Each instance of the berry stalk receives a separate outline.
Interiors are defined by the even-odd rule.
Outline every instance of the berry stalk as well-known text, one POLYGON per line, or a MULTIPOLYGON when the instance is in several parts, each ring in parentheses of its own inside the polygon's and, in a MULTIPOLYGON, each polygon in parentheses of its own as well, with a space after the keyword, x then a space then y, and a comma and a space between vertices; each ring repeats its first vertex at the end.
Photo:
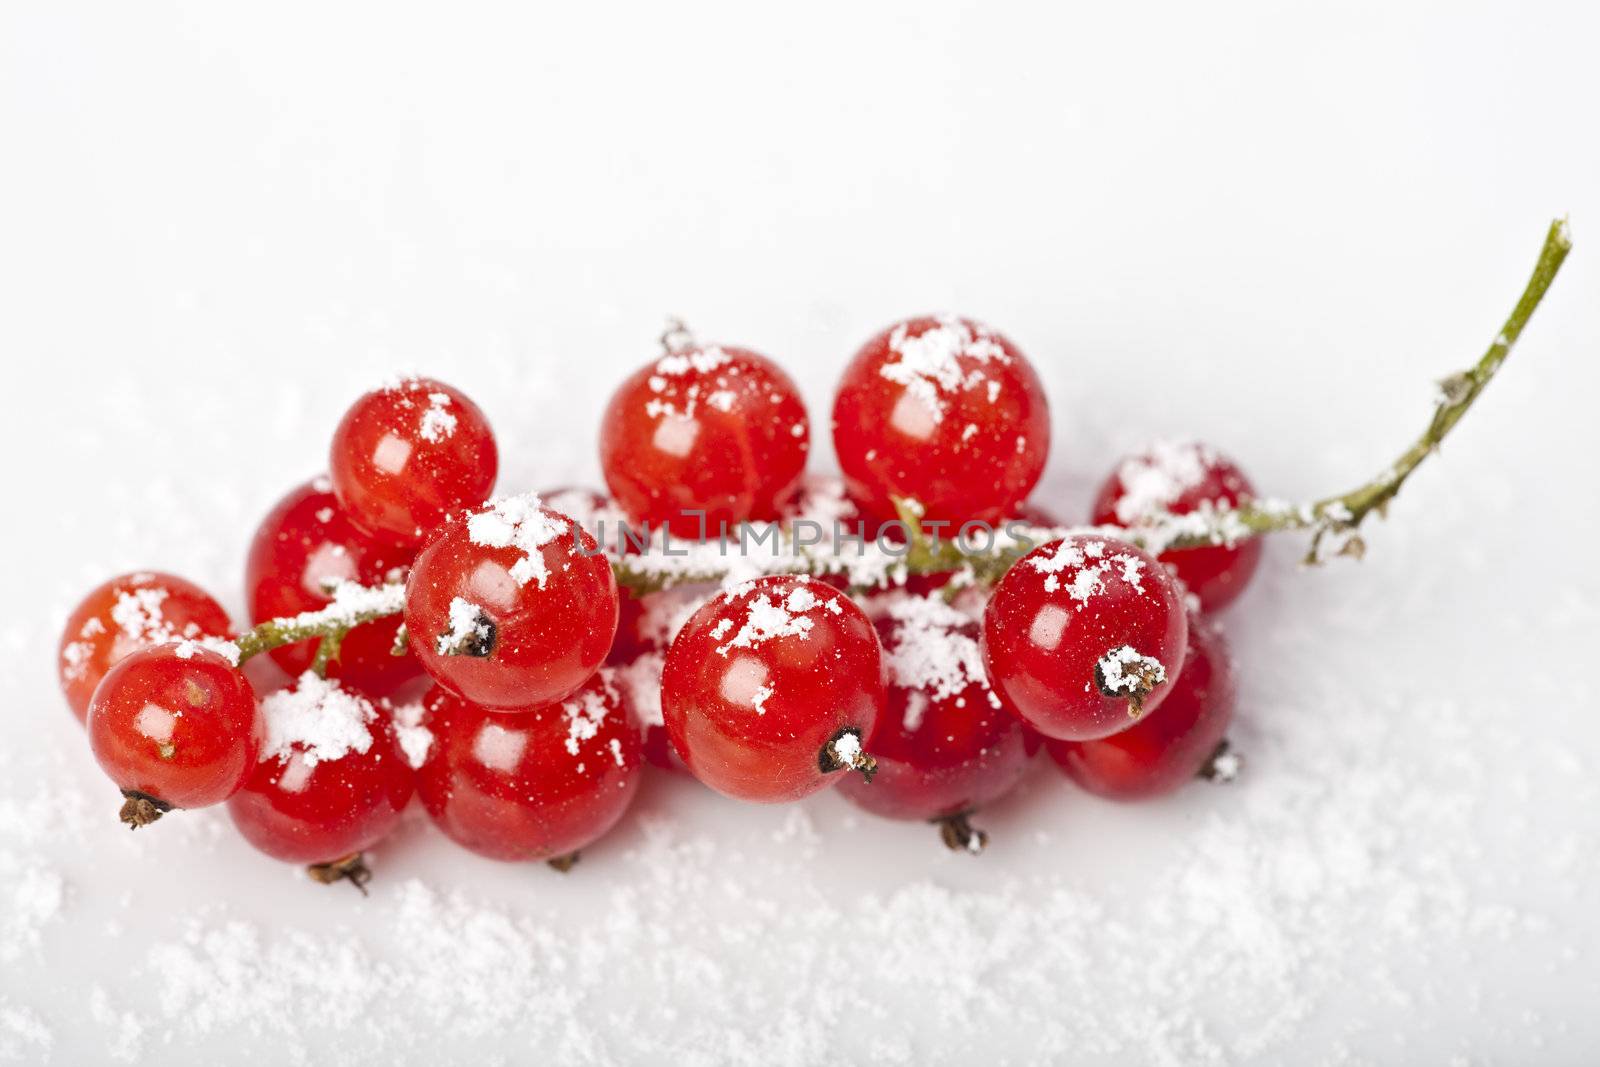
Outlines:
MULTIPOLYGON (((853 586, 867 588, 896 584, 909 574, 959 573, 962 584, 991 584, 1040 543, 1076 534, 1099 534, 1125 540, 1151 553, 1229 544, 1269 533, 1312 531, 1308 560, 1318 561, 1324 540, 1330 536, 1340 540, 1334 554, 1358 556, 1365 550, 1357 529, 1374 511, 1381 515, 1414 471, 1435 452, 1497 374, 1556 277, 1572 246, 1566 220, 1551 223, 1530 280, 1497 336, 1477 363, 1442 380, 1434 412, 1422 434, 1377 476, 1347 492, 1300 504, 1265 499, 1234 508, 1201 509, 1184 515, 1160 514, 1134 525, 1062 528, 1013 525, 993 531, 980 548, 956 538, 932 540, 925 536, 911 501, 899 509, 909 535, 903 547, 877 543, 801 544, 785 529, 755 530, 759 554, 731 551, 735 542, 665 543, 611 562, 618 584, 639 595, 683 585, 770 574, 847 574, 853 586)), ((328 608, 262 623, 234 640, 241 661, 272 648, 318 637, 338 639, 352 627, 404 611, 404 584, 373 586, 343 585, 328 608)))

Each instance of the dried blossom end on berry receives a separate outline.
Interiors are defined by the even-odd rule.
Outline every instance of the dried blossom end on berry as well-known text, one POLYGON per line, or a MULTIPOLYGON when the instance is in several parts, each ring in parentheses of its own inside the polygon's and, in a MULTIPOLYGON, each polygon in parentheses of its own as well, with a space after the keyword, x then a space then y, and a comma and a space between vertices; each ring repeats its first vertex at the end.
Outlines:
POLYGON ((467 656, 484 659, 493 653, 497 637, 497 627, 483 608, 461 597, 456 597, 451 602, 448 612, 449 628, 438 635, 435 646, 438 654, 445 656, 467 656))
POLYGON ((818 765, 825 774, 852 768, 860 773, 869 784, 877 770, 877 762, 863 750, 860 731, 852 727, 841 730, 823 748, 819 754, 818 765))
POLYGON ((1142 713, 1144 698, 1167 680, 1166 669, 1159 659, 1141 654, 1131 646, 1123 645, 1110 650, 1095 664, 1094 675, 1097 688, 1107 697, 1128 697, 1130 718, 1142 713))
POLYGON ((119 819, 132 830, 148 825, 160 819, 162 815, 171 810, 171 805, 166 802, 135 790, 123 790, 125 801, 119 813, 119 819))
POLYGON ((938 826, 942 842, 952 851, 963 852, 972 855, 981 854, 987 846, 988 836, 986 832, 971 825, 968 813, 961 813, 933 821, 938 826))
POLYGON ((346 880, 365 897, 370 894, 366 887, 372 877, 372 871, 365 861, 364 854, 358 852, 331 862, 307 865, 306 872, 311 879, 319 884, 330 885, 346 880))

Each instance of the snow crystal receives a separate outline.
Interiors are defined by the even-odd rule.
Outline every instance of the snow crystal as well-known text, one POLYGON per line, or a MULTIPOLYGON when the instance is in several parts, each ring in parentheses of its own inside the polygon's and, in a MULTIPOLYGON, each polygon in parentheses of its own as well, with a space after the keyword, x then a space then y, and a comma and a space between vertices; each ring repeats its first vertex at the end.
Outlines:
POLYGON ((884 667, 890 684, 909 691, 903 723, 906 730, 914 732, 921 724, 929 705, 929 699, 944 700, 959 696, 972 685, 982 688, 990 705, 998 708, 998 698, 990 691, 973 620, 935 594, 926 597, 901 596, 890 599, 884 611, 895 623, 884 648, 884 667))
POLYGON ((582 742, 593 739, 598 733, 618 695, 613 683, 614 671, 603 667, 596 677, 599 685, 589 684, 561 704, 562 710, 567 720, 568 729, 565 747, 570 755, 578 756, 582 742))
POLYGON ((457 416, 449 410, 452 403, 450 395, 442 392, 432 392, 428 398, 429 404, 422 415, 419 432, 423 440, 432 443, 439 443, 453 436, 458 424, 457 416))
MULTIPOLYGON (((895 327, 889 339, 889 348, 894 358, 884 361, 879 370, 880 376, 905 387, 907 393, 920 401, 933 422, 942 421, 947 407, 947 396, 965 388, 973 388, 989 379, 982 366, 992 360, 1009 363, 1010 357, 986 327, 949 316, 940 316, 936 324, 913 336, 907 323, 895 327), (962 360, 977 362, 979 366, 967 369, 962 360)), ((991 401, 998 395, 997 383, 990 382, 989 397, 991 401)))
POLYGON ((510 576, 522 586, 533 580, 543 589, 549 573, 542 549, 568 531, 569 526, 544 511, 541 499, 535 494, 530 493, 495 500, 468 519, 468 534, 472 543, 486 547, 517 548, 524 556, 510 568, 510 576))
POLYGON ((0 1061, 21 1061, 27 1058, 41 1063, 47 1059, 54 1044, 54 1034, 38 1015, 26 1006, 13 1004, 9 997, 0 997, 0 1061))
MULTIPOLYGON (((794 587, 781 603, 774 601, 765 591, 748 600, 749 585, 735 590, 730 595, 730 609, 742 612, 742 623, 733 638, 716 649, 724 657, 733 648, 754 648, 768 641, 788 637, 804 637, 813 630, 814 620, 806 615, 825 604, 803 585, 794 587)), ((735 622, 724 616, 713 629, 712 636, 719 639, 735 622)), ((831 599, 825 603, 835 614, 841 610, 831 599)))
POLYGON ((658 375, 671 376, 684 376, 692 370, 701 374, 708 374, 732 362, 732 357, 721 348, 714 346, 704 346, 663 357, 655 363, 655 370, 658 375))
POLYGON ((1045 575, 1043 586, 1048 593, 1063 589, 1062 578, 1067 577, 1065 591, 1070 598, 1082 605, 1105 590, 1107 576, 1114 573, 1137 591, 1143 592, 1142 574, 1146 561, 1135 554, 1117 549, 1111 544, 1102 540, 1070 537, 1059 542, 1053 549, 1049 548, 1027 558, 1026 562, 1035 570, 1045 575))
POLYGON ((306 671, 289 687, 267 695, 259 702, 267 734, 259 757, 261 762, 277 759, 284 762, 298 752, 306 767, 314 767, 320 762, 338 760, 351 752, 366 753, 371 746, 372 736, 368 726, 376 717, 376 710, 363 696, 342 688, 336 680, 319 678, 313 671, 306 671))
POLYGON ((1217 463, 1217 454, 1208 446, 1200 442, 1157 440, 1142 453, 1125 459, 1116 470, 1123 492, 1114 506, 1118 523, 1129 525, 1155 514, 1170 510, 1184 494, 1204 483, 1210 469, 1217 463))

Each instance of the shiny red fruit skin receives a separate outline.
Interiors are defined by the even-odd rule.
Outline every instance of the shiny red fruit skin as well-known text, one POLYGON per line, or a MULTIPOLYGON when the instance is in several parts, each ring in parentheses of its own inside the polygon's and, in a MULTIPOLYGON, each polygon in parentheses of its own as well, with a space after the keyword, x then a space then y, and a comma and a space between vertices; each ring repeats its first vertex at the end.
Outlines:
POLYGON ((992 687, 1022 720, 1049 739, 1085 740, 1108 736, 1134 725, 1128 698, 1102 694, 1095 677, 1096 664, 1110 651, 1125 646, 1161 662, 1167 679, 1143 698, 1143 715, 1155 711, 1179 675, 1187 632, 1186 615, 1178 586, 1159 563, 1132 545, 1100 536, 1077 536, 1040 546, 1015 564, 996 586, 985 611, 982 637, 983 657, 992 687), (1086 600, 1073 595, 1091 589, 1086 600))
MULTIPOLYGON (((246 570, 246 589, 252 623, 322 609, 332 601, 323 584, 329 581, 348 581, 370 586, 402 578, 415 552, 371 536, 349 520, 326 482, 318 478, 291 491, 270 512, 257 529, 249 552, 246 570)), ((327 674, 375 696, 386 696, 422 673, 420 664, 410 650, 400 657, 391 654, 402 619, 397 616, 368 622, 349 631, 340 645, 338 657, 329 663, 327 674)), ((309 668, 320 640, 311 640, 273 649, 269 655, 292 677, 309 668)))
POLYGON ((702 534, 701 518, 688 512, 705 511, 704 534, 715 539, 721 523, 730 527, 747 520, 776 520, 798 491, 810 445, 807 412, 793 381, 769 359, 747 349, 724 346, 698 346, 674 353, 642 368, 618 386, 605 411, 600 430, 600 457, 605 479, 614 498, 635 524, 648 523, 652 532, 665 526, 677 539, 696 539, 702 534))
POLYGON ((894 324, 865 343, 845 369, 832 408, 834 444, 849 493, 874 524, 895 518, 892 497, 912 498, 923 505, 925 520, 954 523, 944 536, 953 537, 960 524, 970 521, 996 523, 1025 499, 1044 469, 1050 442, 1050 418, 1044 389, 1030 363, 1009 340, 968 319, 924 316, 894 324), (924 365, 903 357, 899 346, 932 345, 938 337, 951 341, 951 355, 930 369, 943 370, 943 375, 911 373, 910 368, 924 365), (954 384, 948 388, 935 383, 946 378, 954 384), (994 353, 988 359, 973 353, 994 353))
POLYGON ((80 722, 84 721, 95 689, 111 667, 133 651, 162 643, 205 636, 225 638, 231 635, 231 624, 224 609, 204 590, 180 577, 158 572, 137 572, 112 578, 89 593, 74 610, 64 626, 58 649, 58 678, 65 700, 80 722))
POLYGON ((1124 731, 1098 741, 1047 741, 1048 752, 1066 775, 1087 791, 1115 800, 1135 800, 1159 796, 1174 791, 1197 776, 1223 740, 1236 706, 1236 687, 1233 667, 1223 635, 1215 624, 1200 618, 1191 618, 1188 647, 1182 671, 1160 708, 1124 731))
POLYGON ((435 686, 425 697, 426 724, 435 737, 427 760, 417 772, 417 792, 433 820, 448 837, 477 854, 501 861, 534 861, 563 856, 584 848, 608 832, 628 808, 638 788, 641 766, 639 731, 621 691, 600 675, 593 679, 565 705, 598 699, 606 711, 592 736, 575 738, 567 707, 560 702, 513 713, 492 710, 463 701, 435 686))
POLYGON ((853 600, 819 580, 801 576, 773 576, 756 579, 712 597, 681 629, 668 652, 662 683, 663 716, 672 745, 693 775, 714 790, 738 799, 765 802, 796 800, 838 781, 839 771, 825 772, 819 762, 824 748, 845 729, 856 730, 863 743, 870 737, 885 700, 880 648, 873 626, 853 600), (750 647, 732 646, 764 597, 770 605, 797 605, 789 614, 811 619, 810 631, 769 638, 750 647), (764 687, 771 690, 758 713, 755 702, 764 687))
MULTIPOLYGON (((1231 604, 1244 591, 1259 565, 1264 544, 1258 536, 1227 545, 1169 551, 1158 557, 1200 601, 1203 612, 1215 612, 1231 604)), ((1239 467, 1226 457, 1204 446, 1186 445, 1176 447, 1195 448, 1200 477, 1172 487, 1179 491, 1161 496, 1159 506, 1174 514, 1189 514, 1207 502, 1217 502, 1236 507, 1257 497, 1255 489, 1239 467)), ((1138 519, 1138 507, 1132 506, 1123 475, 1138 466, 1157 463, 1160 457, 1152 450, 1125 459, 1101 486, 1094 503, 1092 522, 1097 525, 1109 524, 1126 526, 1138 519)))
MULTIPOLYGON (((596 540, 602 550, 613 556, 619 551, 630 554, 638 550, 620 528, 629 522, 618 506, 608 496, 587 488, 563 486, 552 490, 541 491, 538 495, 547 507, 570 517, 596 540)), ((640 640, 637 627, 642 613, 642 600, 620 583, 617 587, 619 603, 618 626, 605 662, 611 666, 626 665, 653 647, 640 640)))
MULTIPOLYGON (((940 698, 925 687, 906 687, 890 678, 885 709, 866 747, 878 764, 871 783, 856 775, 847 775, 838 787, 849 801, 874 814, 897 820, 933 820, 978 810, 1010 792, 1023 778, 1035 749, 1021 721, 1002 707, 982 681, 974 681, 958 692, 940 698), (926 702, 919 721, 908 727, 907 710, 917 688, 926 702)), ((897 625, 882 619, 877 625, 886 651, 895 648, 897 625)), ((960 628, 962 636, 976 643, 979 625, 971 622, 960 628)))
MULTIPOLYGON (((471 519, 452 519, 418 555, 407 582, 405 618, 411 645, 426 671, 443 687, 466 700, 490 708, 517 710, 564 699, 585 683, 604 662, 617 628, 618 594, 611 566, 588 534, 551 509, 540 508, 539 515, 562 526, 560 534, 536 550, 548 574, 542 587, 537 580, 520 581, 513 571, 528 555, 516 546, 497 547, 473 542, 471 519), (436 649, 440 635, 449 631, 450 603, 458 597, 479 606, 496 628, 494 647, 489 656, 443 655, 436 649)), ((474 514, 487 514, 508 502, 498 502, 474 514)))
POLYGON ((134 652, 113 666, 97 689, 88 713, 88 736, 98 764, 120 789, 142 793, 178 808, 198 808, 224 802, 242 786, 254 768, 261 741, 261 724, 254 692, 243 674, 219 654, 189 646, 167 644, 134 652))
POLYGON ((335 494, 352 520, 375 536, 416 547, 451 514, 483 503, 492 491, 499 466, 495 439, 484 413, 459 390, 430 378, 411 378, 364 394, 349 408, 335 430, 330 450, 329 472, 335 494), (454 426, 445 426, 438 411, 454 420, 454 426))
POLYGON ((308 761, 303 751, 258 762, 243 787, 227 801, 229 813, 242 836, 259 851, 285 862, 300 864, 330 863, 374 846, 396 827, 413 791, 413 773, 401 750, 390 717, 382 709, 369 725, 373 741, 366 754, 352 751, 335 760, 308 761))

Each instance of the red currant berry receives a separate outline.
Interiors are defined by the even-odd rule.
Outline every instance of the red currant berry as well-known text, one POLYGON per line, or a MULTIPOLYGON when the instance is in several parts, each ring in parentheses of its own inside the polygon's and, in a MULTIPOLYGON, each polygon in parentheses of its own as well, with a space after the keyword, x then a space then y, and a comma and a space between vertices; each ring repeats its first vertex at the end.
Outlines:
POLYGON ((522 709, 563 699, 583 685, 605 659, 617 626, 618 596, 611 566, 590 535, 531 495, 502 499, 447 524, 418 556, 407 580, 405 618, 411 645, 426 670, 441 686, 469 701, 491 708, 522 709))
POLYGON ((614 669, 615 682, 624 689, 641 728, 642 750, 645 761, 656 768, 687 774, 688 770, 672 747, 662 714, 661 683, 665 657, 663 653, 646 651, 640 654, 630 662, 614 669))
POLYGON ((1066 775, 1091 793, 1119 800, 1148 798, 1171 792, 1200 774, 1218 752, 1234 711, 1236 691, 1233 668, 1224 638, 1215 624, 1198 617, 1190 617, 1187 652, 1181 672, 1159 709, 1125 730, 1106 738, 1088 741, 1049 741, 1049 752, 1066 775))
POLYGON ((771 575, 744 583, 713 597, 682 627, 668 652, 662 687, 663 716, 674 748, 697 778, 719 792, 741 799, 768 802, 795 800, 834 782, 833 773, 851 766, 870 774, 872 760, 862 752, 862 741, 871 734, 885 700, 879 644, 870 622, 853 600, 815 578, 771 575))
MULTIPOLYGON (((609 554, 638 551, 634 542, 630 541, 623 529, 628 523, 627 517, 610 498, 593 490, 579 487, 563 487, 538 493, 545 506, 574 520, 580 528, 594 537, 601 550, 609 554)), ((650 647, 640 642, 638 632, 642 611, 642 601, 627 588, 618 584, 619 617, 617 630, 605 662, 609 665, 618 666, 631 662, 650 647)))
POLYGON ((371 533, 404 544, 416 546, 450 514, 485 502, 493 488, 499 464, 494 436, 482 411, 466 396, 448 385, 426 378, 406 378, 361 396, 348 410, 335 431, 330 452, 330 472, 333 489, 351 519, 371 533))
POLYGON ((258 850, 286 862, 332 867, 377 843, 396 826, 412 792, 412 771, 401 750, 391 720, 357 690, 306 672, 291 687, 268 695, 260 702, 266 737, 258 761, 244 786, 228 800, 228 810, 241 834, 258 850))
POLYGON ((888 682, 886 707, 867 745, 879 767, 871 783, 848 777, 839 787, 847 798, 868 811, 894 819, 936 821, 950 819, 951 844, 976 851, 984 837, 956 820, 1006 794, 1021 780, 1032 752, 1022 723, 1005 709, 989 686, 982 666, 978 624, 937 597, 885 597, 885 614, 877 620, 888 682))
POLYGON ((417 773, 417 791, 432 818, 448 837, 477 854, 504 861, 533 861, 569 856, 607 833, 626 811, 638 787, 641 765, 639 732, 620 689, 601 671, 568 700, 513 713, 499 712, 463 701, 436 687, 425 697, 426 724, 435 737, 430 754, 417 773))
MULTIPOLYGON (((1253 500, 1256 491, 1235 463, 1204 444, 1158 442, 1139 454, 1124 460, 1100 488, 1094 506, 1092 522, 1130 527, 1161 511, 1179 515, 1221 508, 1234 508, 1253 500)), ((1261 562, 1262 544, 1259 538, 1247 537, 1234 544, 1171 551, 1159 557, 1200 601, 1203 611, 1216 611, 1233 602, 1242 593, 1261 562)))
POLYGON ((998 583, 985 611, 982 640, 987 675, 998 694, 1026 723, 1047 737, 1072 740, 1100 738, 1128 728, 1139 715, 1154 710, 1166 695, 1181 669, 1187 628, 1181 593, 1165 569, 1133 545, 1098 536, 1075 536, 1041 546, 1019 560, 998 583))
POLYGON ((115 577, 90 592, 68 618, 59 643, 58 672, 60 686, 71 710, 81 721, 85 718, 93 693, 110 668, 133 651, 168 642, 206 637, 227 638, 232 629, 225 611, 210 595, 186 580, 164 573, 139 572, 115 577))
POLYGON ((88 713, 88 735, 97 762, 127 798, 122 818, 134 827, 153 821, 169 808, 197 808, 224 802, 241 787, 255 765, 262 738, 255 694, 243 674, 224 656, 188 641, 134 651, 110 669, 96 691, 88 713))
MULTIPOLYGON (((318 479, 294 489, 278 503, 256 531, 248 557, 246 581, 251 618, 254 623, 322 609, 330 603, 332 588, 346 581, 368 586, 401 580, 415 553, 371 537, 348 519, 325 480, 318 479)), ((329 661, 327 673, 363 692, 385 696, 422 673, 414 654, 393 655, 401 619, 396 615, 357 626, 344 635, 337 657, 329 661)), ((286 672, 297 676, 311 666, 319 639, 273 648, 271 656, 286 672)))
POLYGON ((967 319, 922 317, 895 324, 865 343, 845 370, 833 408, 833 441, 850 494, 876 522, 895 518, 894 497, 907 498, 922 504, 926 522, 997 522, 1024 500, 1041 475, 1049 448, 1050 420, 1043 387, 1029 362, 1005 337, 967 319))
POLYGON ((600 456, 605 478, 616 500, 635 523, 666 529, 679 538, 716 537, 722 524, 730 526, 749 520, 775 520, 798 490, 809 447, 808 417, 796 386, 773 362, 754 352, 734 347, 696 346, 663 357, 627 378, 613 395, 602 418, 600 456))

